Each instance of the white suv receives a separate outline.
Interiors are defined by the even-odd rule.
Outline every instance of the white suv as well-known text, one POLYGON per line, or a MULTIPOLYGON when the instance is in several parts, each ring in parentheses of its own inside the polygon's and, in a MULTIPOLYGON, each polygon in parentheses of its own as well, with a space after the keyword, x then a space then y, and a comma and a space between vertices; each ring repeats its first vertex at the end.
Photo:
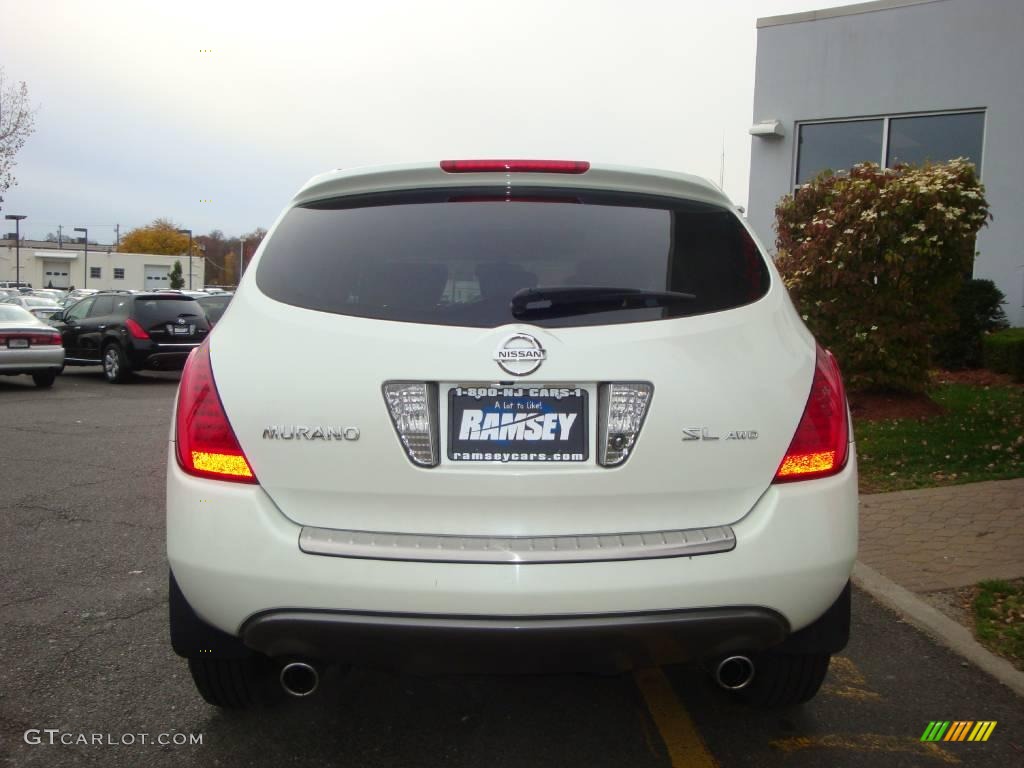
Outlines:
POLYGON ((167 524, 172 642, 208 703, 244 707, 283 689, 297 696, 312 693, 324 663, 379 663, 416 668, 623 667, 629 664, 708 660, 719 683, 758 705, 787 706, 811 699, 849 634, 850 575, 857 544, 857 464, 845 395, 836 362, 806 330, 770 260, 729 201, 714 186, 691 176, 573 161, 459 161, 333 172, 311 179, 270 229, 217 329, 189 359, 180 384, 168 462, 167 524))

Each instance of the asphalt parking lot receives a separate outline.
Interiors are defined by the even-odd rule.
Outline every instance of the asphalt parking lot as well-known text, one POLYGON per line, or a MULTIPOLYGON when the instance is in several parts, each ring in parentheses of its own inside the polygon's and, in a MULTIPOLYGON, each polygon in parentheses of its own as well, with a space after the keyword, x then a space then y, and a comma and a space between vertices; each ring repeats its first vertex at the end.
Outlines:
POLYGON ((736 704, 697 667, 640 670, 624 676, 533 676, 415 677, 365 669, 328 676, 317 697, 250 713, 221 713, 196 695, 184 663, 170 649, 166 624, 163 481, 167 434, 177 374, 145 374, 126 386, 108 386, 98 369, 69 369, 49 391, 36 390, 28 377, 0 378, 0 757, 7 766, 305 765, 588 766, 1007 766, 1024 764, 1024 708, 1020 699, 901 621, 862 593, 855 592, 853 641, 834 662, 824 690, 811 704, 788 712, 759 712, 736 704), (998 721, 988 742, 923 744, 919 738, 933 720, 998 721))

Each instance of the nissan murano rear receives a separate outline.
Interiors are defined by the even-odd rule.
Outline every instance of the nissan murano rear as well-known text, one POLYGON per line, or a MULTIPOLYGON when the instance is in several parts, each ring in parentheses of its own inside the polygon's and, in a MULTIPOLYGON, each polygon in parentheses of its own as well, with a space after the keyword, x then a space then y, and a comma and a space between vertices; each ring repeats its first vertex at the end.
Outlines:
POLYGON ((789 706, 812 698, 849 633, 850 575, 857 544, 856 463, 844 390, 836 362, 805 328, 769 258, 730 202, 708 182, 680 174, 575 161, 458 161, 334 172, 313 178, 294 198, 263 240, 225 316, 186 364, 178 394, 168 461, 167 518, 172 642, 208 703, 226 707, 248 707, 283 690, 298 696, 312 694, 325 664, 368 664, 443 670, 623 669, 636 664, 705 661, 720 684, 759 706, 789 706))

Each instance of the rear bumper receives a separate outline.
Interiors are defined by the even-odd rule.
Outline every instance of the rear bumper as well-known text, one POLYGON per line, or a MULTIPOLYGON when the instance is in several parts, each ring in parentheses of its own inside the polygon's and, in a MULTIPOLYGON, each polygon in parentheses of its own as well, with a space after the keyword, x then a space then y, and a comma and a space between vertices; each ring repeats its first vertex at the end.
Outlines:
POLYGON ((14 375, 24 373, 36 373, 48 371, 60 371, 64 366, 64 348, 57 346, 37 347, 25 349, 10 349, 5 347, 0 350, 0 375, 14 375))
POLYGON ((700 611, 761 609, 781 617, 786 634, 811 625, 833 605, 848 582, 857 550, 856 456, 842 473, 831 478, 769 487, 750 513, 732 525, 737 545, 731 551, 695 556, 608 562, 506 564, 409 562, 314 555, 300 550, 300 527, 281 514, 261 487, 218 482, 185 475, 176 464, 172 445, 168 466, 167 529, 168 560, 183 594, 201 620, 235 638, 251 632, 251 642, 268 647, 277 642, 266 630, 284 620, 306 627, 314 616, 384 615, 422 618, 453 617, 519 620, 554 617, 633 616, 700 611))
POLYGON ((143 347, 133 347, 129 352, 129 356, 133 369, 170 370, 180 370, 184 365, 190 352, 199 346, 199 342, 183 344, 158 344, 152 342, 143 347))
POLYGON ((432 616, 334 612, 274 611, 250 618, 241 629, 241 638, 248 647, 274 658, 341 659, 345 661, 416 669, 466 672, 554 670, 607 668, 622 669, 638 664, 663 664, 742 651, 756 651, 780 644, 790 631, 787 621, 775 611, 756 607, 722 608, 587 616, 529 617, 432 616))

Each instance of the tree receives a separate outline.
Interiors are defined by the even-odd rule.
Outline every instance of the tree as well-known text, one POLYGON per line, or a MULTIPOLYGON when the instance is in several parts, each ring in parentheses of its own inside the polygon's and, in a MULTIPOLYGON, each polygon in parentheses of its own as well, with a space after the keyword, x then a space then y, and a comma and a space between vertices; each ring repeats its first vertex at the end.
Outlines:
POLYGON ((176 260, 171 271, 168 274, 171 289, 176 290, 180 290, 184 288, 185 282, 182 272, 183 272, 181 262, 176 260))
POLYGON ((34 110, 29 103, 27 86, 24 82, 7 84, 3 70, 0 66, 0 202, 5 191, 16 184, 13 170, 16 155, 23 146, 26 140, 34 131, 34 110))
MULTIPOLYGON (((78 243, 84 242, 83 238, 77 236, 73 237, 66 234, 60 235, 58 233, 50 232, 45 237, 45 241, 49 242, 78 243)), ((98 241, 89 238, 88 243, 90 245, 98 245, 98 241)))
MULTIPOLYGON (((265 228, 258 227, 251 232, 241 236, 241 240, 244 240, 244 250, 240 251, 244 262, 243 269, 252 258, 256 250, 268 232, 265 228)), ((241 241, 239 245, 241 248, 241 241)))
POLYGON ((224 260, 222 274, 221 285, 230 286, 237 285, 238 277, 237 273, 238 257, 238 253, 232 250, 225 255, 224 260))
MULTIPOLYGON (((171 219, 159 218, 147 226, 135 228, 122 237, 118 252, 159 254, 167 255, 188 254, 189 235, 178 233, 178 227, 171 219)), ((193 242, 193 255, 201 255, 200 242, 193 242)))
POLYGON ((197 236, 196 241, 202 245, 206 264, 205 271, 205 282, 209 285, 220 285, 229 284, 224 276, 227 268, 226 259, 229 252, 229 245, 221 230, 215 230, 206 235, 197 236))
POLYGON ((821 343, 834 351, 850 389, 889 389, 916 392, 925 389, 930 362, 930 342, 956 322, 952 307, 957 294, 973 267, 975 235, 991 216, 972 163, 961 158, 942 164, 884 169, 868 162, 841 174, 825 173, 781 201, 776 210, 777 265, 804 320, 821 343))

